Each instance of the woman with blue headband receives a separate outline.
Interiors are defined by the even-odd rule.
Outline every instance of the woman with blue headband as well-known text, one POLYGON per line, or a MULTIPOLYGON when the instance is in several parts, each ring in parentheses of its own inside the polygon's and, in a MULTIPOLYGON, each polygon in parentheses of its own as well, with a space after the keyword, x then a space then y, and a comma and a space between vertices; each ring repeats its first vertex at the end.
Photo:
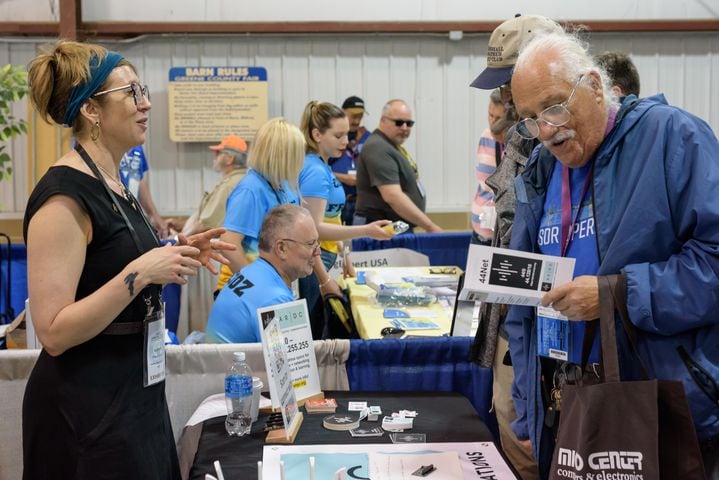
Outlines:
POLYGON ((148 89, 141 84, 133 66, 120 55, 99 46, 61 40, 35 58, 29 66, 30 96, 37 111, 48 119, 72 128, 78 143, 49 169, 32 192, 25 212, 24 233, 28 254, 28 284, 32 321, 43 348, 27 384, 23 406, 24 479, 150 478, 155 479, 181 478, 165 396, 164 379, 164 316, 160 295, 161 285, 172 282, 186 284, 185 275, 194 275, 202 265, 214 271, 210 259, 224 261, 219 251, 234 248, 225 242, 211 241, 225 230, 216 229, 187 238, 181 237, 177 245, 162 247, 133 195, 129 194, 118 178, 119 161, 126 150, 145 141, 150 105, 148 89))

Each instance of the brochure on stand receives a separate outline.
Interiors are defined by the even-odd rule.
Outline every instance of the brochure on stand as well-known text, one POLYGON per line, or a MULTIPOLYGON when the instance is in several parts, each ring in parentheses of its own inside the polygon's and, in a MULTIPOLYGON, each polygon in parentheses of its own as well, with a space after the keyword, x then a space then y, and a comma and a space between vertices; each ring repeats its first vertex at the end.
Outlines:
MULTIPOLYGON (((261 327, 264 316, 273 315, 277 320, 292 382, 295 397, 299 401, 321 394, 320 382, 306 302, 304 299, 290 302, 262 308, 257 310, 261 327)), ((279 399, 272 395, 272 402, 274 409, 280 406, 279 399)), ((268 368, 268 374, 274 373, 268 368)))
POLYGON ((575 260, 573 258, 559 257, 470 244, 464 285, 458 299, 463 300, 516 305, 536 306, 547 292, 556 287, 572 280, 575 260))
POLYGON ((273 407, 278 405, 281 409, 285 432, 290 432, 302 418, 298 415, 298 408, 290 370, 285 339, 281 331, 279 317, 275 306, 256 310, 260 324, 263 354, 270 387, 270 391, 273 407))

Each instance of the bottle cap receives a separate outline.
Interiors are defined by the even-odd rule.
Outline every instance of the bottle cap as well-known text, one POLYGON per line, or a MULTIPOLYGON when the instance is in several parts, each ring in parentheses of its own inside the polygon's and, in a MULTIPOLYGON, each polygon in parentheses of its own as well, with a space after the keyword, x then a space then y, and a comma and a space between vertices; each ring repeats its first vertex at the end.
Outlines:
POLYGON ((234 361, 237 361, 244 362, 246 357, 245 354, 245 352, 234 352, 234 361))

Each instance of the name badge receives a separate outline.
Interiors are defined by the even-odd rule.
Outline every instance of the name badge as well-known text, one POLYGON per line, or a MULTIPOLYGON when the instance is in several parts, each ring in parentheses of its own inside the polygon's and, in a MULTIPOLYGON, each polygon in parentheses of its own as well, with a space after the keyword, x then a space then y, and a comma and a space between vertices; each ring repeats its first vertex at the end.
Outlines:
POLYGON ((140 182, 137 178, 130 176, 128 180, 128 190, 137 198, 139 198, 139 192, 140 182))
POLYGON ((422 198, 426 198, 426 193, 424 187, 418 177, 416 180, 416 181, 419 192, 422 198))
POLYGON ((166 360, 165 355, 165 322, 164 309, 160 309, 160 311, 154 312, 151 309, 145 317, 144 327, 143 387, 147 387, 158 383, 164 381, 166 376, 165 365, 166 360))

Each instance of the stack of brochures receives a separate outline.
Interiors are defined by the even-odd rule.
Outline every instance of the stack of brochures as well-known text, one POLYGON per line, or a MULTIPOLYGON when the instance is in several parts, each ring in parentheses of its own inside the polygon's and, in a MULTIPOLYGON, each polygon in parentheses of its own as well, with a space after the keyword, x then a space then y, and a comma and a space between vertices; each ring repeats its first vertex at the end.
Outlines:
POLYGON ((308 414, 325 413, 335 413, 337 407, 337 403, 335 399, 331 398, 326 398, 322 399, 310 399, 306 401, 304 405, 306 410, 308 414))

